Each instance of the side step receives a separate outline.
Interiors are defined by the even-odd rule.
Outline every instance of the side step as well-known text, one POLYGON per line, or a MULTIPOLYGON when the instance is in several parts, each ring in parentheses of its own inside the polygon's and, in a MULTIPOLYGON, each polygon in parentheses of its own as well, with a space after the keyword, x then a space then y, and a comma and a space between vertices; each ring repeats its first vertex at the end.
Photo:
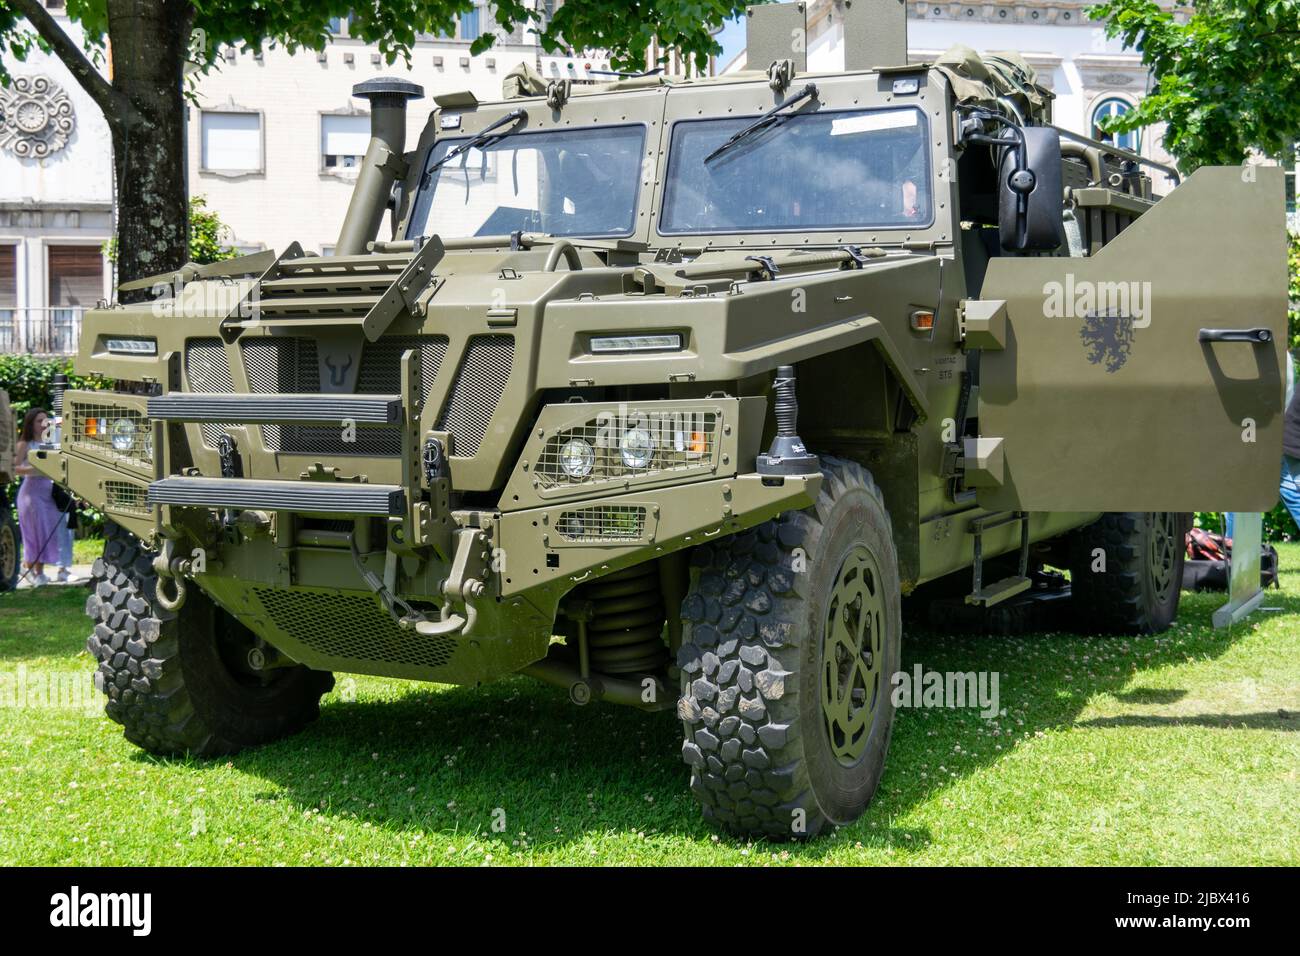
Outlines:
POLYGON ((321 514, 368 515, 399 518, 406 512, 406 496, 402 486, 343 482, 305 481, 269 481, 249 479, 189 477, 169 477, 149 484, 147 499, 149 505, 170 505, 200 507, 279 510, 321 514))
POLYGON ((973 592, 965 597, 966 604, 978 607, 991 607, 1029 590, 1034 583, 1028 575, 1029 534, 1029 514, 1025 512, 1008 512, 988 515, 971 521, 968 530, 974 537, 973 592), (1017 521, 1021 522, 1021 537, 1018 574, 987 585, 983 583, 983 560, 982 537, 984 532, 1017 521))
POLYGON ((983 607, 990 607, 1029 590, 1032 585, 1032 581, 1029 577, 1017 575, 1000 580, 984 587, 967 596, 966 602, 971 605, 983 607))
POLYGON ((147 407, 150 420, 182 422, 221 422, 271 424, 306 424, 317 423, 340 424, 348 420, 360 425, 394 425, 402 423, 404 416, 402 398, 397 395, 185 393, 175 392, 149 398, 147 407))

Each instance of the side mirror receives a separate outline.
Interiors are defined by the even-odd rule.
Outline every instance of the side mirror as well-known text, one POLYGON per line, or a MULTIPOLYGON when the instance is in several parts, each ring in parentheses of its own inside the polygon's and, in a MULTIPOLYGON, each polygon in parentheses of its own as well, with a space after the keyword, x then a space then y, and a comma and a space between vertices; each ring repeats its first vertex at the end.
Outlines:
POLYGON ((1023 162, 1018 145, 1003 148, 999 163, 999 229, 1002 248, 1008 251, 1054 251, 1064 243, 1062 162, 1059 135, 1056 130, 1044 127, 1020 127, 1024 139, 1023 162))

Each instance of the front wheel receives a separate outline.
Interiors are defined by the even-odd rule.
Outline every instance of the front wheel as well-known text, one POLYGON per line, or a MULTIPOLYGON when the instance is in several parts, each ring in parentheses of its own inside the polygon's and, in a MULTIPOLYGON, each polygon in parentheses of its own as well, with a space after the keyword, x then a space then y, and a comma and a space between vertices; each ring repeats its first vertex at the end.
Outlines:
POLYGON ((252 634, 193 586, 180 611, 168 612, 157 603, 158 578, 152 567, 152 556, 133 535, 110 522, 106 524, 104 555, 93 564, 93 590, 85 611, 96 622, 86 648, 99 663, 95 681, 107 698, 106 715, 123 726, 126 738, 151 753, 208 756, 233 753, 296 733, 319 715, 319 698, 333 686, 333 675, 296 665, 259 673, 250 667, 250 652, 257 648, 252 634))
POLYGON ((1151 634, 1164 632, 1175 619, 1180 598, 1185 550, 1185 536, 1192 523, 1189 513, 1149 512, 1106 513, 1094 523, 1073 533, 1070 542, 1070 569, 1072 616, 1084 629, 1110 633, 1151 634))
POLYGON ((11 507, 3 495, 0 495, 0 592, 12 590, 17 587, 21 564, 19 528, 14 520, 11 507))
POLYGON ((866 469, 852 462, 823 458, 824 482, 814 508, 786 514, 752 530, 697 549, 692 556, 691 586, 683 605, 682 688, 678 709, 684 728, 683 758, 691 766, 691 788, 706 814, 734 832, 784 838, 812 837, 828 823, 850 823, 864 811, 881 780, 894 717, 890 677, 898 669, 901 643, 901 601, 897 555, 881 493, 866 469))

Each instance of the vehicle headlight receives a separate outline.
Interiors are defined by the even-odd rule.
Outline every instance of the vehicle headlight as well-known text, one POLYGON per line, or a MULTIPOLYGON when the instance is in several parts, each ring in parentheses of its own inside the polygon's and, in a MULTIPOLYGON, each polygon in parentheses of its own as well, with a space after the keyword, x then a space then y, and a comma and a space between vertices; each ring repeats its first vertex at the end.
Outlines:
POLYGON ((559 457, 561 467, 566 475, 573 479, 581 479, 586 477, 591 473, 594 466, 595 456, 593 447, 587 442, 581 439, 571 439, 562 446, 559 457))
POLYGON ((584 524, 578 516, 572 513, 568 513, 562 516, 557 526, 559 533, 565 537, 571 539, 578 539, 584 536, 585 530, 584 524))
POLYGON ((628 468, 638 470, 647 468, 653 459, 656 447, 654 439, 650 432, 642 428, 632 428, 625 432, 620 443, 621 456, 624 464, 628 468))
POLYGON ((110 424, 109 433, 110 441, 113 448, 120 452, 128 452, 134 447, 136 427, 130 419, 116 419, 110 424))

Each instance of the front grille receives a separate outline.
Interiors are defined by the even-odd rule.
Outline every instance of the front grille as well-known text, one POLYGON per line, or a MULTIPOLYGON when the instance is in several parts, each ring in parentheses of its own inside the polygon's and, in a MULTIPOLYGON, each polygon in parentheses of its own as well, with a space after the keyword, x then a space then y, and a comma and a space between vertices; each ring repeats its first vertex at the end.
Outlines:
POLYGON ((255 588, 253 593, 275 627, 310 650, 327 657, 431 668, 442 667, 449 663, 457 646, 453 638, 427 637, 399 628, 375 597, 364 595, 346 595, 317 591, 297 591, 255 588))
POLYGON ((144 515, 149 514, 149 507, 146 500, 147 490, 146 486, 132 482, 113 480, 109 480, 104 482, 104 492, 107 509, 144 515))
MULTIPOLYGON (((457 370, 436 427, 453 435, 452 453, 461 458, 474 455, 484 440, 513 368, 514 337, 495 334, 472 336, 457 370)), ((322 393, 322 379, 317 342, 310 337, 284 335, 252 339, 241 343, 242 356, 251 392, 265 394, 322 393)), ((408 350, 417 350, 418 391, 427 396, 446 361, 449 343, 447 336, 395 336, 364 343, 353 389, 360 394, 398 394, 401 389, 401 355, 408 350)), ((399 427, 368 427, 345 430, 342 421, 338 426, 264 425, 261 430, 267 450, 290 454, 328 454, 394 458, 401 453, 401 432, 399 427)), ((192 339, 186 345, 186 365, 189 388, 196 392, 234 393, 234 386, 226 351, 220 339, 192 339)), ((205 446, 214 447, 227 424, 206 422, 200 426, 205 446)))
POLYGON ((611 480, 641 477, 656 473, 676 473, 711 467, 716 447, 719 419, 715 411, 685 409, 663 414, 648 415, 632 410, 620 415, 612 411, 599 413, 582 425, 563 430, 546 441, 538 458, 534 473, 540 487, 544 489, 579 486, 611 480), (561 466, 566 456, 582 466, 572 468, 572 475, 561 466))
POLYGON ((600 505, 563 512, 556 523, 557 532, 567 541, 581 542, 634 541, 645 536, 646 508, 639 506, 600 505))
MULTIPOLYGON (((310 338, 284 336, 244 342, 243 355, 251 390, 260 393, 320 393, 322 389, 316 341, 310 338)), ((400 359, 405 350, 416 349, 419 353, 420 390, 427 392, 446 355, 448 341, 445 336, 405 336, 364 344, 357 375, 356 392, 362 394, 396 394, 400 392, 400 359)), ((372 456, 395 456, 400 454, 400 429, 389 427, 355 429, 355 441, 345 442, 341 422, 339 426, 263 426, 263 436, 268 450, 309 455, 315 453, 372 456)))
MULTIPOLYGON (((226 394, 234 393, 234 385, 227 354, 220 338, 188 339, 185 348, 185 366, 190 391, 226 394)), ((199 425, 204 445, 215 448, 222 433, 231 423, 204 422, 199 425)))
POLYGON ((514 349, 514 338, 506 335, 483 335, 470 338, 463 361, 457 371, 446 406, 437 427, 453 435, 452 454, 458 457, 468 457, 476 453, 486 434, 512 370, 514 349))
POLYGON ((131 463, 141 467, 153 461, 152 424, 141 411, 103 403, 74 400, 68 403, 69 439, 74 448, 111 460, 131 463))
POLYGON ((422 395, 427 395, 444 360, 448 349, 448 339, 444 336, 404 336, 385 338, 365 344, 358 376, 356 392, 366 394, 395 394, 400 392, 400 370, 401 356, 405 351, 414 349, 419 353, 417 365, 419 390, 422 395))
POLYGON ((257 393, 318 393, 320 389, 316 343, 313 339, 297 337, 277 337, 243 342, 243 356, 251 391, 257 393))

